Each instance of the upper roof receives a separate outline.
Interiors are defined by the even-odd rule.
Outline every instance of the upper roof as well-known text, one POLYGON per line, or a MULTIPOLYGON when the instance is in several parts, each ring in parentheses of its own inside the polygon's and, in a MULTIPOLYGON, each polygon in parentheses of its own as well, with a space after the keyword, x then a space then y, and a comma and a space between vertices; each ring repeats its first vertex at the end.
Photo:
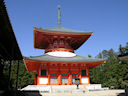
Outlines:
POLYGON ((88 40, 88 39, 92 34, 92 32, 78 31, 71 30, 60 27, 47 29, 35 28, 34 26, 34 47, 40 49, 46 49, 51 42, 53 41, 50 39, 55 37, 53 36, 60 37, 64 37, 66 39, 67 37, 69 40, 69 42, 71 46, 74 50, 78 49, 84 42, 88 40), (69 36, 71 38, 68 38, 69 36), (51 31, 52 30, 54 31, 51 31))
POLYGON ((69 29, 61 27, 56 26, 58 27, 54 28, 49 28, 45 29, 39 28, 35 28, 35 29, 43 31, 46 30, 46 31, 59 32, 64 33, 62 32, 67 33, 71 33, 84 34, 92 34, 94 32, 81 31, 69 29))

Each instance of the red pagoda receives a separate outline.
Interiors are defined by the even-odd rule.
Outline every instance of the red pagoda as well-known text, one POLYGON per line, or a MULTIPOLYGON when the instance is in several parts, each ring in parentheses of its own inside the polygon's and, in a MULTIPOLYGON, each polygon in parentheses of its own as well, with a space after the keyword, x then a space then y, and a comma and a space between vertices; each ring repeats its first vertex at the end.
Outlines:
POLYGON ((73 50, 77 50, 84 42, 88 40, 89 37, 93 34, 92 32, 80 31, 72 30, 61 27, 60 16, 60 7, 58 7, 58 26, 55 28, 44 29, 40 28, 35 28, 34 26, 34 47, 40 49, 45 49, 45 54, 40 56, 35 56, 25 57, 24 59, 26 66, 27 70, 30 72, 36 72, 35 77, 35 85, 73 85, 75 82, 75 78, 78 77, 80 78, 80 84, 81 84, 85 85, 90 84, 89 75, 89 69, 90 69, 99 65, 105 63, 105 60, 96 58, 88 58, 76 55, 73 50))

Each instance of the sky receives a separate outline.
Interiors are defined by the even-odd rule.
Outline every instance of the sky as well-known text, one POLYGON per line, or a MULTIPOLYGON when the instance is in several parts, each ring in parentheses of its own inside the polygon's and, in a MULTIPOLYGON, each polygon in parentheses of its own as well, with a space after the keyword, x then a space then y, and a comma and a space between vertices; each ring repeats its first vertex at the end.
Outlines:
POLYGON ((61 7, 61 26, 65 28, 76 30, 85 31, 93 31, 93 35, 78 49, 74 52, 78 55, 88 57, 86 56, 90 55, 94 57, 104 50, 108 50, 112 48, 117 52, 118 52, 119 45, 122 44, 124 47, 128 41, 128 0, 5 0, 5 2, 8 13, 14 32, 21 51, 23 56, 36 56, 44 54, 44 51, 40 49, 35 49, 34 46, 34 40, 33 27, 50 28, 55 28, 57 25, 57 13, 58 11, 57 6, 60 5, 61 7))

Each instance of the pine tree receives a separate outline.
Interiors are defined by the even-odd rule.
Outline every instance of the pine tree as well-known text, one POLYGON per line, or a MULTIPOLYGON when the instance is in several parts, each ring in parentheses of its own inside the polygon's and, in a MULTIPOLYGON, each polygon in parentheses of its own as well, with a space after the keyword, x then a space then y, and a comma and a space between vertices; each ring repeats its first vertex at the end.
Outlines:
MULTIPOLYGON (((34 73, 30 72, 26 72, 28 71, 26 70, 24 62, 21 60, 19 63, 19 67, 18 82, 18 88, 20 88, 24 87, 28 85, 34 84, 34 73)), ((16 88, 17 76, 17 70, 18 62, 16 61, 12 61, 11 74, 11 76, 10 80, 11 78, 11 83, 13 88, 16 88)), ((4 76, 8 78, 9 74, 9 64, 10 66, 9 61, 6 61, 4 68, 4 76)))

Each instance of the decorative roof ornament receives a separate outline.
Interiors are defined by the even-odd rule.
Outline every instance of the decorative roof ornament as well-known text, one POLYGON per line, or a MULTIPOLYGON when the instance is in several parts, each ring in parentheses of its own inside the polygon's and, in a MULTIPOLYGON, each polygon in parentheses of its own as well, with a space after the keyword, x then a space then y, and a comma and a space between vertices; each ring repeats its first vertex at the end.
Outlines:
POLYGON ((61 26, 61 16, 60 9, 60 5, 58 5, 58 16, 57 20, 58 26, 56 27, 60 28, 61 26))
POLYGON ((40 28, 35 28, 35 30, 39 30, 38 29, 43 31, 44 30, 48 31, 57 32, 62 33, 60 32, 69 33, 74 33, 79 34, 90 35, 90 36, 94 33, 92 31, 88 32, 89 31, 82 31, 69 29, 65 28, 61 26, 61 16, 60 7, 62 6, 58 5, 57 8, 58 6, 58 10, 57 23, 57 27, 53 28, 42 29, 40 28))

